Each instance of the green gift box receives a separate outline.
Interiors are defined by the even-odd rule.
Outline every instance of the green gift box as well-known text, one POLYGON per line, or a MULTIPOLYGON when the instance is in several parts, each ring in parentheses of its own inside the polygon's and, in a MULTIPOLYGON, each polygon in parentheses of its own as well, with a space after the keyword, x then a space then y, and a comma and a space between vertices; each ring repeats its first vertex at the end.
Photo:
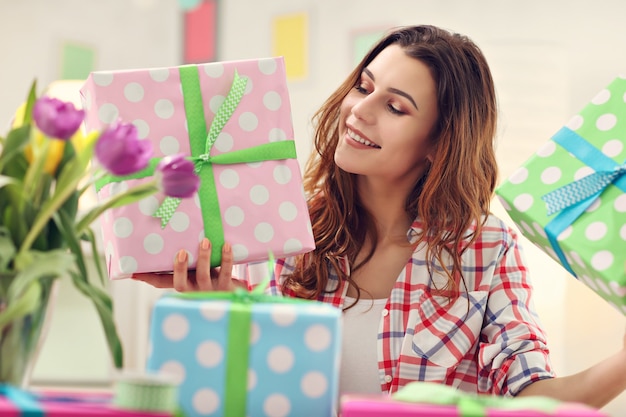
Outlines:
POLYGON ((599 93, 543 146, 505 181, 501 184, 496 193, 504 207, 523 235, 558 262, 569 272, 621 312, 626 315, 626 75, 615 79, 599 93))

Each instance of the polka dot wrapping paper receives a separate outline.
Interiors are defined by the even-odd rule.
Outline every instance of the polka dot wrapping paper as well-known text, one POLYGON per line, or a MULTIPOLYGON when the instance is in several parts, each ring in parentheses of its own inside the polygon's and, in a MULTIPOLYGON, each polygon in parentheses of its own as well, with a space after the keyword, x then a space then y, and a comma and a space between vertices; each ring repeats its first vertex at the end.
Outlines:
POLYGON ((165 295, 156 302, 152 316, 147 367, 149 371, 163 372, 178 378, 180 406, 186 417, 202 416, 226 417, 333 417, 337 407, 340 348, 340 310, 324 303, 265 295, 254 301, 229 293, 198 293, 187 297, 174 294, 165 295), (202 299, 205 295, 225 298, 221 299, 202 299), (241 322, 243 316, 247 324, 241 322))
POLYGON ((558 262, 567 270, 622 313, 626 313, 626 75, 618 77, 599 93, 576 115, 496 190, 498 197, 512 219, 527 238, 558 262))
MULTIPOLYGON (((108 210, 100 219, 105 256, 110 279, 126 278, 136 272, 171 272, 175 255, 181 249, 187 249, 190 268, 194 268, 199 240, 206 236, 214 242, 212 264, 219 265, 222 242, 231 243, 236 264, 267 260, 270 251, 277 257, 307 252, 315 248, 308 210, 303 191, 301 173, 293 146, 293 158, 273 159, 239 163, 213 164, 202 169, 201 175, 210 170, 211 182, 201 176, 201 188, 193 198, 182 199, 163 229, 159 218, 152 216, 165 199, 164 195, 156 194, 133 204, 108 210), (209 194, 216 196, 215 201, 206 201, 209 194), (220 213, 216 216, 210 213, 216 209, 220 213)), ((243 95, 217 135, 208 154, 212 160, 256 147, 294 144, 294 135, 283 59, 279 57, 251 60, 231 61, 163 68, 92 72, 80 91, 86 115, 85 125, 88 130, 101 129, 117 120, 133 123, 137 127, 140 137, 152 141, 155 157, 178 154, 197 157, 197 149, 205 149, 206 136, 198 137, 189 120, 193 120, 185 109, 185 95, 199 92, 203 107, 193 106, 193 111, 203 114, 208 132, 237 75, 246 81, 243 95), (196 85, 190 87, 184 72, 195 71, 196 85)), ((106 199, 138 183, 146 182, 152 178, 139 178, 108 183, 98 191, 98 199, 106 199)))

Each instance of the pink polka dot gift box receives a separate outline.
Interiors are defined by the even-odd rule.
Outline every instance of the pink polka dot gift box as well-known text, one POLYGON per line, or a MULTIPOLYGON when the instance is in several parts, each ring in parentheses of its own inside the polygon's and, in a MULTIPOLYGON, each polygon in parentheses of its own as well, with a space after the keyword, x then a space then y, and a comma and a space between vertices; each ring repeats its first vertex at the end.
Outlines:
POLYGON ((593 99, 499 187, 496 192, 505 209, 524 235, 531 241, 618 310, 626 315, 626 193, 626 75, 616 78, 596 95, 593 99))
POLYGON ((439 383, 425 382, 412 382, 390 396, 345 394, 341 398, 341 417, 506 417, 608 417, 605 413, 582 404, 562 402, 545 397, 523 397, 517 398, 470 394, 439 383))
POLYGON ((338 406, 338 384, 341 330, 341 310, 326 303, 262 294, 263 286, 259 292, 170 293, 157 300, 152 315, 150 333, 150 352, 147 364, 147 370, 171 375, 179 384, 179 406, 186 417, 206 416, 221 417, 334 417, 338 406))
MULTIPOLYGON (((92 72, 81 90, 87 130, 101 129, 118 120, 136 125, 140 137, 152 141, 155 159, 181 153, 202 163, 199 189, 195 197, 182 199, 176 209, 161 218, 153 216, 166 199, 164 195, 157 194, 133 204, 109 210, 100 220, 107 266, 111 279, 128 278, 134 273, 171 271, 175 255, 181 249, 187 249, 190 267, 194 268, 199 240, 207 236, 213 245, 212 266, 220 265, 222 244, 231 243, 236 264, 267 260, 270 250, 276 258, 307 252, 315 247, 296 154, 290 105, 283 58, 276 57, 163 68, 92 72)), ((151 179, 149 171, 144 178, 109 178, 97 183, 98 197, 105 199, 131 186, 151 179)))

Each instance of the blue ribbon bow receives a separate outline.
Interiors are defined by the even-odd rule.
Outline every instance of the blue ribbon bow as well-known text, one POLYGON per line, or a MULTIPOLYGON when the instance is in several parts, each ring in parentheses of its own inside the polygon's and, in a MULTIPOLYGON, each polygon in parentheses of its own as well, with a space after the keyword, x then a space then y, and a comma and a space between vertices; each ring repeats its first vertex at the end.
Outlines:
POLYGON ((626 174, 626 163, 609 170, 601 171, 591 174, 550 192, 541 197, 546 203, 547 207, 547 214, 551 215, 597 194, 602 192, 608 185, 614 183, 617 179, 626 174))
POLYGON ((549 241, 563 266, 575 277, 577 276, 571 267, 556 238, 581 215, 602 193, 608 185, 612 184, 626 193, 626 161, 620 165, 612 159, 607 156, 578 134, 567 127, 564 127, 554 135, 552 139, 575 157, 593 169, 595 173, 566 185, 543 196, 542 199, 547 202, 548 215, 559 212, 544 228, 549 241))

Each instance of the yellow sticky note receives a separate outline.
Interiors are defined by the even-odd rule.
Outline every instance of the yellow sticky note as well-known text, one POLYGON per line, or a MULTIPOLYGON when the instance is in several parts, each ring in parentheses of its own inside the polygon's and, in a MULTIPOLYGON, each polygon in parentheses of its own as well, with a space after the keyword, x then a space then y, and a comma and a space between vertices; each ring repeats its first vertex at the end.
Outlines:
POLYGON ((308 17, 305 13, 298 14, 282 15, 274 18, 273 31, 273 56, 283 56, 285 60, 286 75, 289 80, 301 80, 307 77, 308 61, 308 17))

